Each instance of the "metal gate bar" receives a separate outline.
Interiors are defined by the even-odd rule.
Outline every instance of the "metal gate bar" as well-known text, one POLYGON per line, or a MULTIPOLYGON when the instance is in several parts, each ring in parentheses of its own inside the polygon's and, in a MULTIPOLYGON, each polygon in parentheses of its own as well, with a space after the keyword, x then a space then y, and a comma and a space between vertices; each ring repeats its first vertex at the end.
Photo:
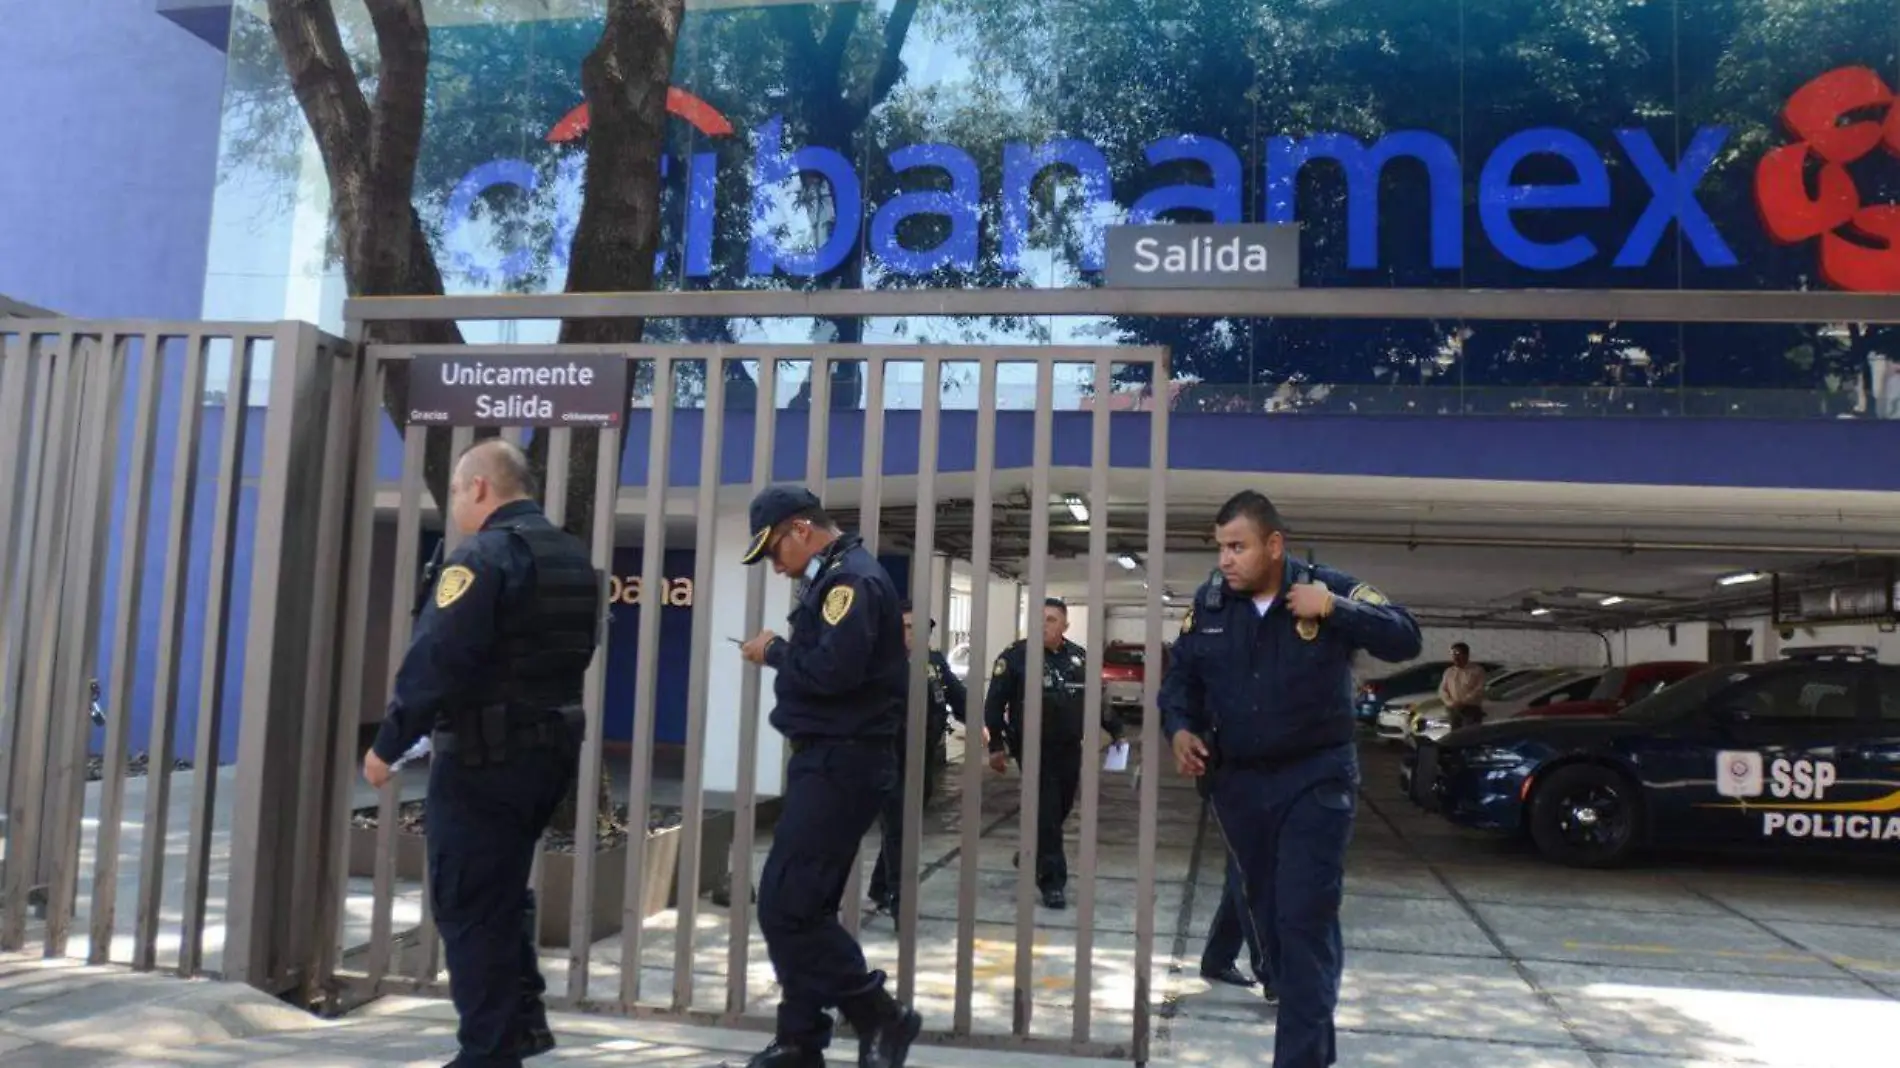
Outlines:
MULTIPOLYGON (((920 772, 905 781, 898 987, 903 996, 914 994, 919 897, 917 864, 922 830, 923 700, 931 609, 930 546, 920 540, 933 534, 944 362, 976 361, 984 387, 978 413, 977 480, 984 486, 994 477, 997 365, 1034 363, 1038 376, 1033 485, 1047 499, 1053 440, 1053 377, 1064 364, 1090 364, 1098 389, 1112 382, 1113 364, 1150 364, 1163 388, 1167 380, 1166 351, 1105 346, 761 345, 586 345, 588 353, 613 355, 653 368, 644 501, 642 584, 629 798, 630 828, 619 998, 604 1004, 587 992, 592 910, 589 827, 598 790, 604 658, 596 657, 588 683, 589 750, 583 757, 568 995, 551 1003, 591 1011, 769 1028, 771 1020, 748 1015, 751 931, 750 900, 760 701, 758 669, 749 665, 742 678, 727 987, 723 1009, 696 1007, 693 977, 699 865, 687 862, 702 850, 703 778, 715 542, 726 362, 758 359, 752 489, 773 481, 778 364, 791 356, 808 365, 814 403, 809 411, 805 472, 814 489, 824 490, 828 440, 830 365, 842 359, 865 364, 866 401, 858 529, 873 548, 881 512, 885 365, 896 362, 923 366, 925 397, 920 421, 919 544, 913 548, 913 619, 908 759, 920 772), (707 618, 696 619, 689 691, 686 817, 671 989, 663 1007, 642 1000, 645 816, 652 803, 652 737, 657 714, 658 634, 664 587, 665 520, 678 362, 704 358, 708 405, 702 429, 695 592, 707 618)), ((1035 964, 1035 793, 1040 770, 1040 687, 1028 690, 1020 831, 1024 864, 1016 875, 1016 1007, 1009 1036, 975 1033, 971 1023, 982 778, 981 759, 966 759, 963 840, 958 897, 958 963, 951 1035, 965 1045, 1127 1056, 1128 1045, 1091 1042, 1092 964, 1079 968, 1071 1032, 1063 1041, 1031 1034, 1035 964)), ((389 957, 393 851, 386 822, 379 850, 370 988, 443 992, 432 973, 397 977, 375 966, 389 957)), ((405 431, 404 481, 399 493, 397 569, 412 574, 423 428, 405 431)), ((617 433, 603 432, 597 472, 594 557, 603 566, 611 565, 617 433)), ((1165 421, 1155 422, 1149 506, 1165 534, 1165 421)), ((371 344, 369 362, 380 369, 421 355, 466 354, 477 348, 371 344)), ((1154 818, 1145 812, 1137 898, 1152 913, 1154 818)), ((974 555, 979 565, 978 614, 987 615, 991 530, 979 516, 974 555)), ((1096 870, 1097 790, 1084 795, 1083 872, 1096 870)), ((748 573, 747 628, 754 633, 764 623, 764 569, 748 573)), ((575 346, 479 346, 479 351, 518 356, 563 357, 575 346)), ((1105 403, 1097 409, 1091 438, 1100 462, 1106 459, 1110 409, 1105 403)), ((1085 925, 1077 931, 1078 961, 1092 959, 1094 932, 1085 925)), ((379 390, 365 394, 358 418, 380 421, 379 390)), ((1145 1050, 1148 1006, 1136 1004, 1134 1044, 1145 1050)), ((1101 694, 1089 697, 1090 740, 1099 744, 1101 694)), ((1032 586, 1038 602, 1047 589, 1046 564, 1032 559, 1032 586)), ((550 456, 550 504, 560 498, 552 492, 566 442, 558 440, 550 456)), ((1106 564, 1106 505, 1095 510, 1095 536, 1106 564)), ((1143 752, 1158 754, 1158 720, 1147 716, 1143 752)), ((1091 480, 1091 493, 1105 502, 1109 474, 1100 467, 1091 480)), ((1152 915, 1137 919, 1138 937, 1153 941, 1152 915)), ((1150 569, 1162 567, 1165 545, 1150 544, 1150 569)), ((1035 542, 1046 554, 1049 518, 1044 513, 1035 542)), ((1157 803, 1154 776, 1143 780, 1144 804, 1157 803)), ((1151 966, 1152 945, 1139 945, 1137 968, 1151 966)), ((391 633, 391 657, 399 657, 407 636, 391 633)), ((1160 616, 1161 589, 1149 590, 1151 614, 1160 616)), ((971 701, 980 711, 984 686, 979 672, 971 701)), ((1030 644, 1032 678, 1041 657, 1040 642, 1030 644)), ((1158 664, 1158 619, 1148 654, 1158 664)), ((1145 999, 1150 980, 1137 975, 1136 988, 1145 999)), ((1093 921, 1093 887, 1083 889, 1093 921)), ((1105 581, 1099 572, 1090 581, 1097 593, 1105 581)), ((1099 767, 1085 775, 1099 788, 1099 767)))

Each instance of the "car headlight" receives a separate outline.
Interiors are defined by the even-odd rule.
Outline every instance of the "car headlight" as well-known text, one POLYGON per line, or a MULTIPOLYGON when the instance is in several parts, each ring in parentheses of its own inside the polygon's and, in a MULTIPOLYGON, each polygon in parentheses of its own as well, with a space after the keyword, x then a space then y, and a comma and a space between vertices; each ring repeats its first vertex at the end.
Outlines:
POLYGON ((1494 768, 1513 767, 1523 763, 1525 758, 1515 751, 1493 747, 1479 747, 1465 750, 1459 757, 1466 766, 1477 768, 1494 768))

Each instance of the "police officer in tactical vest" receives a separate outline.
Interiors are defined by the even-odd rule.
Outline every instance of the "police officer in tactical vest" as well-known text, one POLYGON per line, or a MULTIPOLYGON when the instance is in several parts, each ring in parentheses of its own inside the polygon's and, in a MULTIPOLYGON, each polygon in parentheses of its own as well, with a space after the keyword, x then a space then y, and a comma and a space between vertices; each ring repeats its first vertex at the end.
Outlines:
POLYGON ((1247 491, 1230 498, 1215 518, 1220 567, 1198 591, 1181 628, 1158 700, 1179 770, 1199 778, 1241 877, 1239 889, 1265 949, 1270 980, 1279 996, 1274 1068, 1319 1068, 1336 1062, 1334 1021, 1343 961, 1339 916, 1345 855, 1354 821, 1359 773, 1354 738, 1352 656, 1360 649, 1384 661, 1401 662, 1418 656, 1422 640, 1414 618, 1370 586, 1330 568, 1302 563, 1287 554, 1285 528, 1269 499, 1247 491))
MULTIPOLYGON (((1068 608, 1060 598, 1047 598, 1042 615, 1043 672, 1039 683, 1043 690, 1042 739, 1037 835, 1036 880, 1046 908, 1066 909, 1067 867, 1062 829, 1075 805, 1079 791, 1088 680, 1086 650, 1065 637, 1069 625, 1068 608)), ((1005 772, 1010 756, 1022 762, 1022 734, 1026 713, 1028 642, 1019 639, 1007 648, 994 663, 985 709, 992 770, 1005 772)), ((1118 736, 1117 726, 1104 701, 1104 729, 1111 737, 1118 736)))
MULTIPOLYGON (((901 723, 895 741, 899 787, 889 797, 879 819, 882 841, 867 892, 873 910, 896 916, 900 907, 904 783, 908 756, 906 726, 901 723)), ((925 780, 924 801, 927 806, 934 791, 936 775, 940 769, 940 754, 950 718, 964 722, 967 692, 962 681, 954 675, 941 651, 927 650, 926 687, 925 780)), ((910 647, 913 619, 911 603, 906 599, 900 607, 907 653, 910 647)))
POLYGON ((601 581, 582 542, 552 525, 533 500, 533 477, 522 450, 497 438, 473 445, 457 461, 449 489, 449 518, 467 538, 443 561, 395 680, 393 698, 363 767, 366 780, 380 788, 391 776, 391 766, 428 731, 433 752, 427 795, 426 837, 433 916, 444 941, 452 998, 460 1019, 456 1066, 512 1066, 555 1046, 541 997, 546 988, 535 961, 533 895, 528 886, 537 841, 574 780, 585 725, 581 707, 583 678, 596 648, 603 607, 601 581))
POLYGON ((758 889, 758 918, 781 989, 775 1040, 747 1063, 749 1068, 822 1068, 832 1029, 831 1008, 837 1008, 858 1036, 860 1068, 901 1068, 922 1026, 921 1018, 886 992, 884 974, 868 970, 860 945, 837 919, 844 891, 863 838, 899 782, 893 745, 906 707, 909 672, 895 587, 885 570, 857 536, 842 534, 808 489, 770 486, 750 504, 751 541, 743 559, 748 566, 769 559, 778 575, 804 580, 790 615, 790 637, 764 631, 742 647, 744 659, 773 669, 776 704, 769 721, 788 739, 790 751, 781 811, 758 889))

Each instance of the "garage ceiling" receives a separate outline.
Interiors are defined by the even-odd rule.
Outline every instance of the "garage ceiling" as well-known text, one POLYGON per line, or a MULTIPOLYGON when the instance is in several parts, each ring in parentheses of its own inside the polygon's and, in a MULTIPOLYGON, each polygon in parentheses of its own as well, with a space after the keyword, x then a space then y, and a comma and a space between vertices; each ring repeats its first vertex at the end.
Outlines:
MULTIPOLYGON (((1434 622, 1502 626, 1548 625, 1600 629, 1682 620, 1732 618, 1763 613, 1776 586, 1769 580, 1723 585, 1721 578, 1750 573, 1782 572, 1784 598, 1804 584, 1831 581, 1815 569, 1854 558, 1882 564, 1900 553, 1900 495, 1764 490, 1270 476, 1251 483, 1270 495, 1294 529, 1293 551, 1366 580, 1434 622)), ((1222 500, 1246 484, 1198 473, 1172 473, 1168 479, 1166 588, 1178 598, 1188 597, 1215 562, 1208 531, 1222 500)), ((1109 495, 1110 554, 1132 553, 1142 565, 1133 571, 1109 563, 1108 604, 1135 605, 1145 598, 1148 508, 1144 479, 1121 477, 1109 495)), ((1088 595, 1088 526, 1074 519, 1064 497, 1086 489, 1086 472, 1051 476, 1049 582, 1052 593, 1081 602, 1088 595)), ((993 496, 993 556, 1000 574, 1027 579, 1033 488, 1003 480, 993 496)), ((967 560, 972 546, 973 503, 954 494, 956 479, 939 479, 936 548, 967 560)), ((914 486, 886 481, 880 524, 884 537, 908 544, 914 535, 914 486)), ((826 497, 849 523, 857 517, 843 502, 856 487, 833 486, 826 497)))

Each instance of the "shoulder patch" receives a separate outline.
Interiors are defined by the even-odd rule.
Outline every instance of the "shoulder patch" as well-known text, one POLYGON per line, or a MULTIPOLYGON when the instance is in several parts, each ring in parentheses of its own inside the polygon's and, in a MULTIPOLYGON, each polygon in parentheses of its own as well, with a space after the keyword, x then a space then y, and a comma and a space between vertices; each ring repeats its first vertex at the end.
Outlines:
POLYGON ((461 598, 474 585, 475 575, 473 571, 463 565, 454 565, 443 569, 438 580, 435 599, 437 608, 447 608, 461 598))
POLYGON ((845 618, 852 608, 855 597, 855 589, 847 584, 840 584, 832 588, 826 595, 823 605, 821 615, 827 625, 836 626, 845 618))
POLYGON ((1001 677, 1007 673, 1007 661, 1000 657, 995 662, 992 674, 993 677, 1001 677))
POLYGON ((1388 599, 1375 588, 1368 584, 1361 583, 1353 587, 1349 595, 1350 600, 1357 601, 1373 605, 1383 605, 1388 603, 1388 599))
POLYGON ((1179 633, 1185 635, 1192 631, 1194 616, 1193 608, 1190 606, 1184 616, 1179 629, 1179 633))

